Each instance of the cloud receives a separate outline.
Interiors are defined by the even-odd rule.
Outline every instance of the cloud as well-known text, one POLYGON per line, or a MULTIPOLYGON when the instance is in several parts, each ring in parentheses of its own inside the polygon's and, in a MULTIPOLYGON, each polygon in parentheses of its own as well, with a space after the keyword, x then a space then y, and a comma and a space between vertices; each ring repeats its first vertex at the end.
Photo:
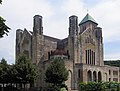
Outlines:
POLYGON ((65 12, 69 15, 73 15, 73 14, 81 16, 80 12, 81 13, 83 13, 85 9, 84 4, 81 0, 65 0, 63 3, 62 8, 64 11, 65 12))
POLYGON ((49 18, 54 12, 52 10, 51 5, 49 5, 49 3, 44 0, 10 0, 12 1, 8 0, 4 0, 6 1, 3 1, 3 3, 0 7, 1 16, 5 19, 7 20, 6 23, 11 29, 10 34, 9 32, 9 36, 5 36, 4 38, 0 39, 0 58, 4 57, 6 60, 6 57, 9 62, 10 63, 14 63, 15 61, 15 35, 16 29, 22 29, 27 28, 28 30, 32 30, 33 16, 36 14, 42 15, 46 18, 49 18))
POLYGON ((9 22, 9 18, 14 24, 18 24, 18 26, 22 27, 20 28, 27 27, 31 29, 32 29, 32 17, 36 14, 38 14, 44 16, 46 18, 50 17, 54 12, 52 10, 51 5, 50 7, 49 3, 45 2, 45 0, 38 0, 40 1, 36 0, 11 0, 13 1, 7 0, 4 5, 4 2, 3 4, 0 11, 3 13, 1 13, 1 14, 6 17, 8 17, 7 21, 8 20, 9 22), (5 11, 3 12, 1 11, 5 11))
MULTIPOLYGON (((120 39, 120 26, 119 28, 120 20, 120 11, 119 13, 120 5, 120 0, 104 0, 96 1, 98 0, 93 0, 92 3, 86 2, 83 0, 4 0, 2 5, 0 7, 1 16, 3 16, 7 21, 6 20, 7 25, 11 27, 12 30, 10 32, 8 37, 5 36, 4 38, 0 39, 0 57, 4 57, 11 61, 12 59, 15 60, 15 35, 16 29, 22 29, 27 28, 27 29, 32 31, 33 25, 33 16, 37 14, 42 15, 43 17, 43 31, 45 35, 51 36, 63 39, 63 38, 67 37, 68 34, 69 16, 73 15, 73 14, 78 16, 79 22, 81 21, 86 14, 87 13, 87 9, 89 6, 89 12, 92 17, 98 22, 99 26, 103 28, 103 33, 104 43, 106 46, 107 42, 118 41, 119 43, 120 39)), ((106 59, 109 58, 109 54, 104 54, 106 55, 105 57, 106 59)), ((116 56, 114 56, 114 58, 119 58, 116 56)), ((114 52, 110 53, 113 54, 113 53, 114 52)), ((119 55, 119 54, 120 53, 116 54, 119 55)), ((12 61, 13 63, 15 62, 13 61, 12 61)))
POLYGON ((73 0, 75 1, 71 0, 63 0, 62 2, 58 4, 58 2, 55 6, 57 6, 57 8, 56 8, 53 6, 52 5, 53 10, 55 13, 45 21, 44 20, 45 24, 44 22, 45 26, 44 27, 45 34, 56 37, 62 39, 68 36, 68 33, 69 29, 68 31, 69 25, 68 27, 69 23, 69 17, 72 15, 78 15, 76 16, 80 15, 80 16, 84 15, 84 10, 85 10, 84 7, 84 3, 82 1, 78 0, 73 0), (82 14, 79 13, 83 12, 82 14))
POLYGON ((51 36, 62 39, 67 37, 68 35, 68 25, 67 27, 68 23, 67 25, 68 21, 67 23, 67 17, 64 21, 64 17, 63 19, 59 20, 59 23, 57 20, 53 20, 49 23, 45 22, 47 23, 45 23, 47 27, 45 28, 43 29, 45 29, 44 32, 45 34, 51 36))
POLYGON ((8 62, 9 63, 11 64, 14 63, 15 57, 14 51, 15 53, 14 47, 15 49, 14 40, 15 42, 14 38, 13 38, 10 36, 5 36, 5 37, 0 39, 0 59, 3 58, 5 58, 8 62))
POLYGON ((91 11, 94 15, 98 21, 100 26, 103 28, 103 35, 106 42, 113 41, 118 41, 120 36, 119 33, 120 33, 119 29, 120 31, 119 23, 120 25, 120 19, 119 15, 120 17, 120 12, 118 12, 120 8, 120 1, 118 0, 107 0, 105 3, 105 0, 103 1, 100 3, 99 3, 94 7, 93 8, 91 11))
POLYGON ((0 61, 2 58, 6 58, 4 59, 8 62, 6 63, 13 64, 14 62, 14 56, 12 50, 11 53, 9 51, 11 50, 3 50, 5 49, 1 50, 0 51, 1 52, 3 53, 0 53, 0 61))
POLYGON ((107 60, 119 60, 120 58, 120 53, 109 53, 107 54, 106 54, 104 59, 107 60))

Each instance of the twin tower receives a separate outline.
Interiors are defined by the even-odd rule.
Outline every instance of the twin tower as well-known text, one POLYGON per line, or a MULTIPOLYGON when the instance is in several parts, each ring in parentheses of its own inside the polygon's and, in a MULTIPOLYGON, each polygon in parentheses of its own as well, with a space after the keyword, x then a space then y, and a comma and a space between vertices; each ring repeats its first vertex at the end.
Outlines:
POLYGON ((45 87, 49 85, 45 81, 45 72, 48 66, 49 66, 53 59, 57 59, 56 58, 64 60, 65 64, 65 66, 67 69, 69 73, 69 77, 67 81, 65 83, 67 86, 69 90, 77 90, 79 85, 78 83, 81 82, 88 82, 95 81, 93 82, 106 81, 115 81, 119 82, 119 68, 107 66, 104 65, 103 60, 103 45, 102 28, 98 27, 98 24, 88 13, 82 20, 78 25, 78 17, 73 15, 69 17, 69 32, 68 37, 67 37, 63 39, 59 39, 46 35, 43 34, 43 27, 42 16, 36 15, 34 17, 33 32, 31 32, 26 29, 23 30, 19 29, 16 32, 16 59, 20 54, 24 53, 29 59, 32 59, 32 62, 36 64, 39 68, 40 73, 39 71, 40 76, 39 77, 36 81, 35 83, 35 87, 39 87, 43 89, 44 91, 45 87))
POLYGON ((34 21, 33 28, 33 32, 30 32, 25 29, 24 30, 18 29, 16 33, 16 58, 19 54, 23 53, 27 55, 33 62, 38 64, 39 62, 47 60, 58 57, 59 58, 68 58, 68 60, 72 61, 75 63, 80 63, 96 65, 103 65, 103 52, 102 33, 102 29, 99 27, 97 27, 98 24, 88 13, 78 25, 78 17, 74 15, 69 17, 69 34, 67 38, 60 40, 62 39, 59 39, 49 36, 43 34, 43 25, 42 16, 38 15, 35 15, 34 18, 33 23, 34 21))
MULTIPOLYGON (((69 18, 69 34, 72 36, 76 35, 77 33, 78 35, 78 17, 74 15, 70 17, 69 18)), ((35 15, 34 18, 34 23, 32 24, 34 24, 33 28, 33 32, 36 34, 37 33, 41 35, 43 34, 43 29, 42 16, 38 15, 35 15)))
MULTIPOLYGON (((68 38, 62 39, 64 40, 54 38, 49 36, 43 35, 43 29, 42 16, 38 15, 35 15, 34 18, 33 34, 33 45, 32 47, 33 53, 32 57, 34 61, 35 59, 37 63, 41 60, 46 60, 50 58, 49 55, 50 57, 51 52, 53 52, 57 49, 59 44, 57 44, 61 42, 61 44, 63 44, 58 47, 62 46, 62 47, 62 52, 68 54, 68 55, 71 60, 75 60, 73 59, 77 60, 75 56, 77 55, 75 54, 78 54, 76 50, 78 50, 78 17, 73 15, 74 16, 69 17, 69 34, 68 38)), ((59 53, 57 53, 62 56, 64 56, 66 55, 61 54, 63 55, 61 55, 60 50, 56 50, 59 51, 59 53)))

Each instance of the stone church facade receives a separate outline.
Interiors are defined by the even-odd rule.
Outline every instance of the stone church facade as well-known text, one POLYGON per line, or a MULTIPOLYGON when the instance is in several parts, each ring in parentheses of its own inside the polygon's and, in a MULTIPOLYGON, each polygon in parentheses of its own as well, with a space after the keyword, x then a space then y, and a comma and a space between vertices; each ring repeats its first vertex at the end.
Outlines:
POLYGON ((43 25, 42 16, 38 15, 34 15, 33 26, 33 32, 29 31, 25 29, 24 30, 18 29, 16 32, 16 60, 20 53, 22 53, 26 54, 32 61, 34 63, 39 67, 40 75, 38 79, 35 83, 35 87, 39 87, 44 88, 50 85, 46 83, 44 77, 45 79, 45 72, 47 68, 50 64, 52 59, 58 58, 59 59, 63 59, 66 67, 69 72, 69 76, 67 81, 65 83, 68 87, 69 90, 77 90, 78 88, 78 83, 81 82, 88 82, 92 81, 96 82, 101 81, 113 81, 120 82, 119 75, 120 77, 119 68, 117 67, 113 67, 105 65, 104 66, 103 57, 103 45, 102 28, 97 26, 99 25, 98 24, 88 13, 78 25, 78 17, 74 15, 69 17, 69 33, 67 38, 63 39, 59 39, 45 35, 43 33, 43 25))

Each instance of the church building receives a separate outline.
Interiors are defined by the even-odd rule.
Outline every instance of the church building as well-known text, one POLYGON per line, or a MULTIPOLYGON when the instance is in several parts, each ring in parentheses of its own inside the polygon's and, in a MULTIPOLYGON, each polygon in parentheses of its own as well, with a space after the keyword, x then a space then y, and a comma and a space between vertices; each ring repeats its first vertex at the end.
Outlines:
POLYGON ((16 58, 22 53, 27 54, 25 55, 29 58, 33 60, 31 61, 36 64, 39 68, 40 75, 35 83, 35 87, 42 88, 46 88, 49 84, 45 82, 45 72, 47 68, 50 64, 52 59, 58 58, 59 59, 63 59, 65 63, 65 67, 66 67, 69 73, 69 75, 68 79, 65 83, 68 87, 69 90, 77 90, 78 88, 78 83, 81 82, 88 82, 111 81, 120 82, 120 78, 119 67, 116 67, 104 65, 104 60, 103 62, 104 57, 103 44, 102 27, 98 27, 98 24, 88 13, 83 19, 80 23, 78 20, 78 17, 74 15, 70 16, 69 19, 69 29, 64 31, 69 31, 69 32, 68 36, 64 39, 60 39, 56 38, 46 35, 44 35, 43 21, 42 19, 43 17, 39 15, 35 15, 34 17, 33 24, 33 29, 32 31, 28 31, 27 29, 22 30, 20 29, 16 30, 16 58))

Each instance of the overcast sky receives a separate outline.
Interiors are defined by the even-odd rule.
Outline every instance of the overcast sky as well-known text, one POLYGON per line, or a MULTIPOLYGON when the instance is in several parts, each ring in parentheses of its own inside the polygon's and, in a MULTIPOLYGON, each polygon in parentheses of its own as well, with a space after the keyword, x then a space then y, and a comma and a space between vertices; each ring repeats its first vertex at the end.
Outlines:
POLYGON ((32 31, 33 27, 33 16, 37 14, 42 15, 43 17, 43 32, 46 36, 47 35, 62 39, 68 36, 68 22, 69 16, 74 15, 78 16, 79 20, 79 22, 82 20, 87 13, 87 9, 88 11, 88 13, 96 20, 100 27, 102 27, 103 32, 104 44, 104 58, 105 60, 109 60, 116 59, 116 60, 120 59, 120 0, 3 0, 2 6, 1 4, 0 7, 0 16, 2 16, 5 20, 6 18, 6 23, 11 29, 9 36, 5 36, 5 37, 0 39, 0 59, 3 58, 5 58, 8 62, 9 63, 14 63, 15 61, 15 42, 16 34, 15 36, 16 30, 17 29, 22 29, 26 28, 28 30, 32 31))

